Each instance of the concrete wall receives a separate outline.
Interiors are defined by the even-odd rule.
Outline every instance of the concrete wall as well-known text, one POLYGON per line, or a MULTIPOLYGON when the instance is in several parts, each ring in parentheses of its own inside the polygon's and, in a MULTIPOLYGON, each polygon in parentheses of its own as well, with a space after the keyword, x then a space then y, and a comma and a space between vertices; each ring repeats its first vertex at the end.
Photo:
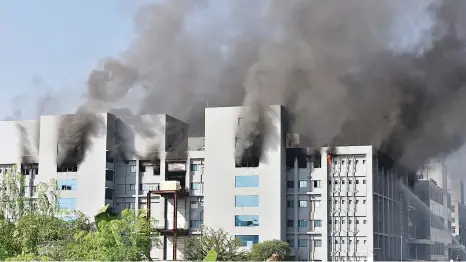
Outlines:
POLYGON ((284 186, 282 182, 284 177, 282 153, 284 149, 280 142, 283 136, 281 119, 282 107, 278 106, 272 106, 270 116, 273 120, 272 136, 266 138, 266 151, 263 155, 264 159, 257 168, 235 168, 235 136, 241 109, 240 107, 207 108, 205 114, 205 164, 204 193, 205 197, 204 204, 205 208, 204 221, 205 225, 217 228, 222 228, 234 235, 259 235, 259 241, 278 239, 284 239, 284 229, 283 213, 285 209, 283 198, 284 186), (259 207, 235 207, 235 195, 259 195, 259 207), (235 215, 259 215, 259 227, 235 227, 235 215), (244 176, 247 175, 259 175, 259 187, 235 187, 235 176, 244 176))

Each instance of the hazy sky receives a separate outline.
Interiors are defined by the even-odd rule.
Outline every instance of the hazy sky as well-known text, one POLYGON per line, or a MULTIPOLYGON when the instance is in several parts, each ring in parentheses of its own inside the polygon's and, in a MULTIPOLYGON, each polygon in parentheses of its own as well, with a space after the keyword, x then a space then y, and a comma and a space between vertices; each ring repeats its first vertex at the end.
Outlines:
MULTIPOLYGON (((58 95, 73 92, 79 96, 84 89, 88 73, 96 66, 100 59, 106 56, 117 55, 127 47, 133 37, 133 15, 138 5, 149 1, 137 0, 81 0, 77 1, 49 0, 32 1, 28 0, 0 0, 0 89, 2 96, 2 103, 0 103, 0 119, 13 114, 13 107, 19 105, 25 108, 22 117, 29 119, 34 117, 36 102, 39 96, 45 94, 44 89, 49 89, 62 98, 67 97, 58 95)), ((74 110, 76 101, 70 100, 62 101, 61 106, 64 110, 74 110)))

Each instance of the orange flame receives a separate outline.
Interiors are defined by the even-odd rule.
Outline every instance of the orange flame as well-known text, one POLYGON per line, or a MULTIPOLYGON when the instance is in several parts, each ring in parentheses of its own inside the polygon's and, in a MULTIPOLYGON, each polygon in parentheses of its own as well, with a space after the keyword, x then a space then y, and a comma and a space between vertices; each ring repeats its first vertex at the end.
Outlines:
POLYGON ((329 153, 327 156, 328 165, 331 165, 332 163, 332 157, 329 153))

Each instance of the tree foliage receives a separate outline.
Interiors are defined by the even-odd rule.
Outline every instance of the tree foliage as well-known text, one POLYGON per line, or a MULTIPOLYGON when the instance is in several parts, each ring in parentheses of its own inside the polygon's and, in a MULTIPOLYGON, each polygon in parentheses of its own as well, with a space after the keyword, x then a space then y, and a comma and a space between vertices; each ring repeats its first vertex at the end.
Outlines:
POLYGON ((150 245, 156 246, 160 244, 155 234, 150 231, 154 221, 146 221, 145 212, 141 210, 137 215, 133 210, 124 210, 119 216, 109 213, 107 206, 93 218, 97 221, 98 226, 82 213, 74 210, 60 210, 58 204, 60 193, 55 180, 51 180, 49 184, 42 183, 38 185, 36 194, 32 197, 28 197, 25 191, 25 177, 14 167, 5 172, 0 180, 0 260, 16 261, 49 260, 57 261, 72 260, 86 260, 127 261, 147 260, 150 245))
POLYGON ((227 232, 221 229, 215 229, 206 227, 202 229, 202 234, 199 236, 192 236, 187 238, 184 245, 183 254, 184 259, 190 261, 200 261, 204 259, 213 248, 217 253, 217 261, 241 261, 246 259, 246 252, 241 249, 241 243, 227 232))
POLYGON ((124 210, 121 215, 121 219, 105 220, 99 222, 98 231, 89 233, 81 232, 75 235, 74 242, 70 244, 68 249, 69 255, 68 259, 75 260, 136 261, 148 259, 148 254, 150 246, 160 246, 155 234, 151 233, 151 224, 147 221, 143 211, 135 214, 134 210, 124 210))
POLYGON ((264 261, 271 257, 275 254, 279 255, 280 259, 284 260, 290 257, 291 251, 288 243, 278 240, 269 240, 271 241, 266 241, 253 245, 252 250, 248 254, 248 259, 252 261, 264 261))

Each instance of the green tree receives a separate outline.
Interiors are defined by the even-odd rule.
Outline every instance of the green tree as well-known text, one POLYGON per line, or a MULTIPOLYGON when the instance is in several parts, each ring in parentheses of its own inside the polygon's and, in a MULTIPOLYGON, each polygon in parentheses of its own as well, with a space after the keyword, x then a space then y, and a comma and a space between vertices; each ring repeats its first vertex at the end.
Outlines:
POLYGON ((129 261, 147 260, 149 248, 152 246, 160 246, 160 241, 155 237, 158 235, 151 233, 151 222, 147 221, 145 215, 144 211, 140 210, 137 215, 133 210, 122 210, 121 219, 108 220, 103 220, 98 223, 98 231, 94 232, 88 232, 82 231, 76 234, 73 242, 68 245, 68 255, 67 259, 72 260, 129 261))
POLYGON ((52 216, 58 214, 58 200, 60 196, 60 193, 57 186, 56 180, 52 179, 49 184, 43 183, 39 183, 37 186, 37 192, 35 199, 26 196, 25 187, 26 176, 22 174, 16 165, 3 171, 1 180, 0 181, 0 215, 5 219, 12 221, 16 221, 26 214, 29 214, 33 212, 52 216))
POLYGON ((199 236, 191 236, 187 238, 184 245, 183 254, 184 259, 190 261, 200 261, 204 259, 213 248, 217 253, 217 261, 241 261, 246 259, 246 252, 241 249, 241 242, 222 229, 215 229, 207 227, 202 229, 202 234, 199 236))
POLYGON ((19 248, 16 241, 14 241, 14 236, 15 226, 13 222, 9 221, 2 217, 0 217, 0 261, 2 261, 9 257, 13 256, 18 253, 19 249, 19 248))
POLYGON ((16 165, 14 165, 10 168, 4 169, 2 173, 2 178, 0 181, 0 216, 7 220, 14 221, 21 217, 25 211, 25 199, 24 192, 25 180, 25 176, 21 174, 16 165))
POLYGON ((278 240, 269 240, 253 245, 251 252, 250 251, 248 255, 248 259, 254 261, 264 261, 271 257, 271 256, 275 254, 279 255, 281 260, 285 260, 288 259, 291 253, 291 250, 288 243, 278 240))

